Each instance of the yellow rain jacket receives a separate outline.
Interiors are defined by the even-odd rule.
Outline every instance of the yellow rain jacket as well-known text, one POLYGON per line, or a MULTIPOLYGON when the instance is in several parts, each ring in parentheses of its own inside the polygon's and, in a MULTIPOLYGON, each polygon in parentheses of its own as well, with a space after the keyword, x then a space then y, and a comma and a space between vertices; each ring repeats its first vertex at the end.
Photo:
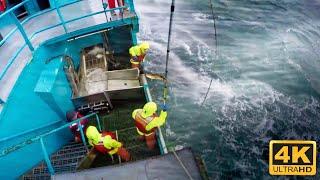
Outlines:
POLYGON ((108 153, 111 155, 112 155, 118 152, 118 148, 122 147, 122 143, 121 143, 114 139, 107 133, 102 134, 100 133, 99 132, 96 127, 92 126, 89 126, 86 131, 86 135, 88 139, 89 144, 99 151, 103 153, 108 153), (103 146, 104 148, 101 147, 103 146))
MULTIPOLYGON (((167 112, 163 111, 160 112, 160 116, 157 116, 154 114, 147 116, 145 114, 143 109, 135 109, 132 114, 132 118, 136 120, 138 117, 139 116, 146 122, 146 126, 144 127, 143 127, 147 132, 150 131, 155 128, 158 127, 162 126, 165 123, 167 115, 167 112)), ((137 132, 141 135, 145 135, 147 136, 153 133, 154 132, 147 133, 141 132, 144 131, 139 128, 141 127, 137 127, 137 132)))
POLYGON ((132 59, 130 61, 131 63, 135 63, 139 64, 139 63, 144 61, 144 56, 145 58, 146 53, 150 47, 148 43, 144 42, 145 43, 142 43, 138 45, 134 46, 129 49, 129 54, 131 55, 132 59), (135 59, 132 57, 136 57, 135 59))

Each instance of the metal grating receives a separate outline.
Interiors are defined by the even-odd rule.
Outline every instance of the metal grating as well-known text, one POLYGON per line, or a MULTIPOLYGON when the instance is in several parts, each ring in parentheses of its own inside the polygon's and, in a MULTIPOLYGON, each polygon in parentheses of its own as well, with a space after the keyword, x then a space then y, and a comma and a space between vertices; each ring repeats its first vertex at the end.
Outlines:
MULTIPOLYGON (((65 146, 60 150, 52 155, 51 155, 50 159, 56 173, 73 172, 75 172, 76 168, 78 164, 83 158, 86 154, 86 149, 83 145, 82 143, 75 143, 73 142, 65 146)), ((46 164, 43 160, 39 165, 28 172, 21 177, 21 179, 26 180, 37 180, 50 179, 50 175, 46 164)))

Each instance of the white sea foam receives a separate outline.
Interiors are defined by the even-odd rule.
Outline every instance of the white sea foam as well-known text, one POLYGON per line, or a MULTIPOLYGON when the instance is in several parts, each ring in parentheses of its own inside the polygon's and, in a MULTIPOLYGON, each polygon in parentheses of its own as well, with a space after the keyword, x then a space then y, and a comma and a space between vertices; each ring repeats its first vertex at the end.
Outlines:
POLYGON ((208 14, 206 14, 199 12, 195 13, 192 13, 191 16, 197 21, 199 21, 203 22, 208 23, 208 21, 210 17, 210 15, 208 14))

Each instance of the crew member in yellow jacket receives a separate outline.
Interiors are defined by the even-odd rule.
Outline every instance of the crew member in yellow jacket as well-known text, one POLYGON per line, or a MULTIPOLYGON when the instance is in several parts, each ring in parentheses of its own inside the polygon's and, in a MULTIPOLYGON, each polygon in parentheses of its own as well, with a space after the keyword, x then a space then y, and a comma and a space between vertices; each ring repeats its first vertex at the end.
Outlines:
POLYGON ((156 128, 161 126, 165 123, 167 115, 166 108, 166 106, 163 106, 159 116, 156 115, 157 108, 157 104, 153 102, 149 102, 144 105, 143 109, 138 109, 134 110, 132 114, 132 118, 134 119, 138 134, 142 137, 141 138, 145 139, 148 147, 150 148, 148 149, 154 149, 156 143, 156 139, 155 132, 156 128))
POLYGON ((129 53, 131 57, 130 61, 132 66, 132 68, 140 68, 140 65, 144 60, 148 50, 149 50, 150 46, 147 42, 144 42, 142 43, 132 47, 129 49, 129 53))
POLYGON ((121 158, 121 159, 125 161, 129 161, 130 159, 130 155, 120 142, 116 140, 116 137, 114 133, 110 132, 105 132, 99 133, 99 132, 96 127, 92 126, 89 126, 86 131, 86 135, 88 139, 89 144, 94 147, 97 151, 103 154, 108 154, 111 156, 115 155, 113 154, 118 154, 121 158))

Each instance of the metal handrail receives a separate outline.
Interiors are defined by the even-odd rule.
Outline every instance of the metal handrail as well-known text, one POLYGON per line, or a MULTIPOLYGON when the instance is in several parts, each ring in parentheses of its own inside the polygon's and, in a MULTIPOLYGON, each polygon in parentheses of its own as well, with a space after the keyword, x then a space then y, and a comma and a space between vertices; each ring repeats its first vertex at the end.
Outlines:
MULTIPOLYGON (((64 27, 65 33, 69 33, 67 31, 66 24, 85 18, 99 14, 112 11, 117 10, 128 8, 128 6, 124 6, 105 10, 92 13, 69 20, 68 21, 64 21, 62 16, 59 10, 60 6, 54 6, 56 7, 49 9, 51 10, 46 10, 31 16, 23 21, 19 22, 13 12, 13 11, 22 6, 27 2, 31 0, 25 0, 7 11, 4 13, 0 15, 0 19, 5 16, 8 15, 12 16, 15 21, 16 27, 5 36, 0 42, 0 46, 4 44, 17 30, 19 30, 23 36, 25 40, 25 42, 15 53, 12 58, 10 58, 7 64, 4 69, 0 74, 0 80, 2 80, 6 73, 9 69, 17 57, 26 46, 27 45, 32 52, 34 49, 31 42, 37 34, 51 29, 62 25, 64 27), (33 33, 29 38, 26 34, 22 25, 23 25, 32 19, 43 14, 54 10, 57 10, 61 23, 41 29, 33 33)), ((126 1, 129 5, 131 9, 135 9, 133 5, 132 0, 126 0, 126 1)), ((80 1, 80 0, 73 2, 63 5, 65 6, 69 5, 74 4, 80 1)), ((0 98, 0 104, 5 103, 3 102, 5 101, 0 98)))
MULTIPOLYGON (((64 125, 54 129, 50 131, 37 136, 29 139, 21 143, 12 146, 7 148, 0 152, 0 158, 3 157, 24 147, 35 142, 40 141, 43 154, 49 170, 50 174, 53 175, 54 173, 54 169, 52 165, 43 140, 44 137, 48 136, 68 127, 73 124, 77 122, 79 129, 80 127, 81 138, 83 143, 87 150, 88 151, 89 151, 87 147, 85 136, 83 130, 81 123, 82 120, 87 119, 93 116, 95 116, 99 130, 102 131, 100 121, 98 114, 94 113, 91 114, 80 118, 79 118, 71 122, 64 124, 64 125)), ((15 137, 9 137, 5 139, 8 140, 13 138, 15 137)))
MULTIPOLYGON (((50 9, 48 9, 41 11, 40 12, 30 16, 31 17, 28 17, 21 22, 21 25, 23 25, 33 19, 46 13, 56 10, 56 7, 50 9)), ((16 26, 13 30, 12 30, 4 37, 3 38, 0 42, 0 46, 4 44, 6 40, 14 34, 18 29, 16 26)), ((62 7, 67 6, 78 2, 81 0, 77 0, 77 1, 69 3, 67 3, 61 6, 59 7, 62 7)), ((23 2, 17 5, 16 6, 20 5, 20 4, 25 3, 25 2, 23 2)), ((7 14, 9 14, 9 11, 11 10, 6 11, 7 14)), ((1 18, 2 17, 4 16, 0 16, 0 20, 1 18)), ((29 1, 31 0, 29 0, 25 1, 29 1)), ((3 15, 5 14, 0 14, 3 15)), ((18 6, 20 7, 22 6, 18 6)))
MULTIPOLYGON (((122 6, 122 7, 115 8, 108 10, 104 11, 100 11, 92 13, 76 18, 63 22, 66 24, 67 24, 78 20, 92 16, 106 12, 112 11, 115 10, 123 9, 127 8, 126 6, 122 6)), ((19 48, 13 57, 8 61, 9 63, 5 66, 4 70, 0 73, 0 80, 2 79, 12 64, 16 58, 20 53, 26 46, 26 44, 25 44, 20 48, 19 48)), ((63 25, 63 23, 59 23, 58 24, 47 27, 39 30, 35 32, 31 35, 30 40, 33 40, 37 34, 38 34, 47 30, 63 25)), ((11 36, 13 34, 12 32, 11 36)), ((1 41, 0 44, 1 46, 1 41)))
MULTIPOLYGON (((95 115, 99 130, 101 131, 101 126, 99 117, 96 113, 92 113, 92 114, 79 118, 71 122, 64 124, 64 125, 54 129, 50 131, 37 136, 29 139, 21 143, 17 144, 5 149, 4 150, 0 152, 0 157, 6 156, 8 154, 24 147, 27 145, 32 143, 42 138, 57 132, 75 123, 79 123, 84 119, 90 118, 91 117, 95 115), (12 149, 14 150, 11 150, 12 149)), ((9 137, 4 140, 9 140, 15 138, 13 137, 9 137)), ((83 126, 79 126, 80 128, 83 126)))
MULTIPOLYGON (((96 15, 106 12, 112 11, 114 10, 118 10, 127 8, 127 6, 121 6, 123 7, 119 7, 104 11, 99 11, 92 13, 76 18, 63 22, 66 24, 79 20, 85 18, 96 15)), ((41 29, 33 33, 30 38, 31 40, 38 34, 47 30, 63 25, 62 21, 61 23, 56 24, 45 28, 43 29, 41 29)))
POLYGON ((0 19, 5 16, 9 14, 22 6, 26 3, 30 1, 31 0, 24 0, 24 1, 16 5, 8 10, 7 9, 4 13, 0 14, 0 19))
POLYGON ((11 136, 5 137, 0 139, 0 143, 2 143, 9 140, 16 138, 21 137, 25 135, 29 134, 33 132, 35 132, 42 129, 45 129, 54 125, 63 122, 60 120, 56 121, 55 121, 51 123, 47 124, 43 126, 38 127, 30 130, 15 134, 11 136))
MULTIPOLYGON (((57 7, 53 7, 53 8, 45 10, 42 11, 33 15, 32 15, 21 22, 21 25, 23 25, 36 17, 37 17, 46 13, 53 11, 57 9, 57 7)), ((4 13, 0 15, 0 19, 5 16, 10 14, 12 12, 18 8, 22 6, 27 2, 31 0, 25 0, 7 11, 4 13)), ((15 28, 9 32, 0 42, 0 46, 4 44, 7 39, 15 33, 15 32, 19 29, 15 28)), ((105 11, 99 11, 98 15, 99 14, 103 12, 109 12, 115 10, 124 9, 129 7, 127 6, 121 6, 123 7, 112 8, 114 9, 109 9, 105 11)), ((77 0, 77 1, 69 3, 67 3, 58 7, 62 7, 77 3, 78 2, 82 0, 77 0)), ((80 20, 78 19, 89 17, 88 15, 84 15, 74 19, 80 20)), ((129 3, 128 1, 129 6, 132 6, 131 3, 132 0, 129 3)), ((66 24, 70 22, 70 20, 64 23, 66 23, 66 24)), ((96 14, 92 13, 91 16, 96 14)), ((62 25, 62 23, 59 23, 59 25, 62 25)))

